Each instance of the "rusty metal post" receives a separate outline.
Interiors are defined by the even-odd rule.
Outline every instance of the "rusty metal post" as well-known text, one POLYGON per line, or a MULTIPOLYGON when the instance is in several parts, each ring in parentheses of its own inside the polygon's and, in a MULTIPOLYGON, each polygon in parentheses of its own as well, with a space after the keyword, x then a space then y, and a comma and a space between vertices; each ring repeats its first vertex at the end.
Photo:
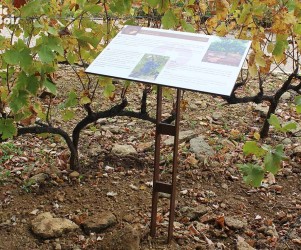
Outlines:
POLYGON ((156 234, 156 225, 158 202, 158 196, 159 192, 170 194, 170 213, 169 217, 168 238, 168 243, 170 243, 172 239, 173 233, 173 226, 175 215, 176 186, 177 171, 178 163, 178 157, 179 135, 180 113, 181 90, 177 89, 176 116, 175 125, 166 124, 161 122, 162 116, 162 87, 158 85, 157 96, 157 103, 156 124, 155 149, 153 183, 152 205, 151 222, 151 231, 150 233, 153 238, 156 234), (172 177, 171 184, 167 183, 160 182, 160 170, 159 166, 160 162, 160 154, 161 136, 162 134, 174 136, 173 159, 172 173, 172 177))
MULTIPOLYGON (((158 131, 158 127, 161 121, 162 115, 162 87, 158 85, 157 90, 157 102, 156 119, 156 123, 155 144, 155 151, 154 164, 153 183, 153 187, 155 187, 155 183, 160 180, 159 179, 159 175, 160 169, 159 170, 160 157, 160 153, 161 135, 158 131)), ((157 214, 158 196, 158 192, 155 192, 155 190, 153 190, 152 203, 151 225, 151 236, 154 237, 156 233, 156 222, 157 214)))
POLYGON ((170 203, 170 215, 169 222, 168 239, 168 243, 170 243, 172 239, 173 233, 173 226, 175 215, 175 210, 176 190, 177 169, 178 167, 178 156, 179 138, 179 134, 180 114, 181 90, 177 89, 176 113, 175 128, 174 142, 173 155, 173 161, 172 182, 172 189, 170 203))

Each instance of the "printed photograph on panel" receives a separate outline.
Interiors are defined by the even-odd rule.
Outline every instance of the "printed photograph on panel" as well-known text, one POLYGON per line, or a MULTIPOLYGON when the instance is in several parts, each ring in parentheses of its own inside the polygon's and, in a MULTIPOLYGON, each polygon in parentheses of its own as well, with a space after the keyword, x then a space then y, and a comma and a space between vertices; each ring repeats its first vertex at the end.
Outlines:
POLYGON ((212 63, 217 64, 221 64, 225 65, 238 67, 239 66, 244 54, 246 49, 248 45, 248 41, 230 39, 226 38, 215 38, 215 41, 212 42, 209 47, 205 55, 202 60, 202 62, 212 63))
POLYGON ((135 67, 129 76, 129 77, 138 78, 146 80, 151 81, 155 80, 160 73, 164 66, 170 58, 168 56, 164 56, 152 54, 145 54, 139 62, 135 67))

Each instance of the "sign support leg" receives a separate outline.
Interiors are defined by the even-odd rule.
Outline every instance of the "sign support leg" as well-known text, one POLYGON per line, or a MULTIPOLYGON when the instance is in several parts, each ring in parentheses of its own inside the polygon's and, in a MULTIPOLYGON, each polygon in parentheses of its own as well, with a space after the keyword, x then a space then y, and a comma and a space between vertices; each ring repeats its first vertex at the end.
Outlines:
POLYGON ((158 85, 157 96, 157 105, 156 124, 155 147, 154 171, 153 178, 152 210, 151 217, 151 235, 153 238, 156 234, 156 225, 158 202, 158 196, 159 192, 170 194, 170 209, 168 233, 168 243, 170 243, 172 239, 173 233, 173 226, 175 214, 176 188, 176 184, 178 161, 179 132, 180 112, 181 90, 177 89, 176 115, 175 125, 165 124, 167 123, 162 123, 162 87, 158 85), (160 154, 161 136, 162 134, 174 136, 173 159, 172 173, 172 177, 171 184, 162 182, 160 180, 160 170, 159 166, 160 162, 160 154))

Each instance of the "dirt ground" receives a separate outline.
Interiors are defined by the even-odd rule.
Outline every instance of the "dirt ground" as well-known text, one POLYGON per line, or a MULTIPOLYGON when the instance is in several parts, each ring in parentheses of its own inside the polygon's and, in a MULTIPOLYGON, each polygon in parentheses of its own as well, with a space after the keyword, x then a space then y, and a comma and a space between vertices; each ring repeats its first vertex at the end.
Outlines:
MULTIPOLYGON (((0 181, 0 249, 7 250, 20 249, 102 249, 108 239, 128 223, 139 232, 140 249, 253 249, 292 249, 301 249, 301 167, 300 154, 294 151, 300 144, 300 138, 297 132, 284 135, 271 130, 270 135, 264 142, 274 145, 281 142, 285 144, 286 153, 289 157, 276 177, 266 176, 262 187, 255 189, 245 184, 236 164, 253 160, 243 155, 242 148, 244 142, 253 138, 253 134, 261 128, 263 118, 259 107, 251 104, 226 105, 221 98, 198 93, 186 92, 184 97, 188 101, 186 109, 182 114, 181 131, 192 130, 197 135, 202 135, 214 151, 214 155, 199 161, 190 150, 189 139, 180 144, 179 157, 180 161, 177 183, 177 199, 174 238, 170 245, 166 244, 167 235, 169 199, 162 195, 159 200, 157 236, 153 239, 149 235, 151 204, 155 125, 145 121, 124 117, 107 118, 91 125, 83 131, 80 143, 80 153, 82 169, 79 174, 74 176, 66 163, 68 156, 68 149, 62 140, 56 136, 44 137, 24 136, 8 143, 11 151, 2 150, 0 164, 11 173, 6 176, 2 173, 0 181), (86 234, 81 230, 64 234, 60 237, 51 239, 41 239, 31 232, 30 223, 39 213, 50 212, 56 216, 70 219, 80 225, 89 217, 107 211, 113 212, 117 219, 117 224, 99 233, 86 234), (124 144, 131 145, 138 151, 134 156, 119 157, 112 155, 111 150, 114 144, 124 144), (29 178, 39 173, 46 173, 48 178, 37 185, 29 182, 29 178), (195 216, 189 215, 187 211, 199 209, 205 211, 195 216), (228 222, 231 218, 235 218, 235 223, 228 222), (246 247, 242 242, 249 244, 250 248, 246 247)), ((283 121, 294 120, 300 124, 300 118, 287 103, 295 98, 292 92, 281 104, 277 112, 283 121)), ((161 176, 163 180, 169 180, 172 147, 162 144, 161 176)), ((138 102, 142 89, 142 85, 132 85, 131 100, 138 102)), ((63 123, 57 115, 57 124, 70 130, 78 120, 63 123)), ((155 93, 149 97, 149 107, 151 114, 155 113, 155 93)), ((165 112, 168 113, 172 100, 165 99, 167 106, 165 112)), ((104 109, 112 104, 100 102, 100 108, 104 109)), ((63 78, 68 79, 68 73, 61 72, 63 78)), ((282 77, 275 76, 280 82, 282 77)), ((270 84, 276 84, 273 79, 270 84)), ((261 108, 266 108, 264 103, 261 108)))

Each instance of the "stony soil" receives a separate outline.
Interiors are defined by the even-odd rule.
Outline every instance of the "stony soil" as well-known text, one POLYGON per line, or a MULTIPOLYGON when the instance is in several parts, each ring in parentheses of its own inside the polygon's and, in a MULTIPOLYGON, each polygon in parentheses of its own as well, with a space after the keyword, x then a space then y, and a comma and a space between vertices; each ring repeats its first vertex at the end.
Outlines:
MULTIPOLYGON (((169 198, 161 194, 159 201, 157 236, 153 239, 149 235, 151 204, 155 126, 149 122, 123 117, 103 119, 83 130, 80 148, 82 170, 78 173, 69 169, 67 163, 68 151, 61 139, 55 136, 45 137, 24 136, 8 144, 16 147, 9 153, 2 148, 0 156, 2 167, 10 171, 10 175, 1 174, 0 199, 0 249, 6 250, 23 249, 137 249, 126 242, 132 238, 119 233, 126 226, 130 225, 138 235, 141 249, 301 249, 301 168, 300 153, 297 149, 300 145, 299 133, 283 135, 271 130, 270 136, 265 142, 273 145, 281 142, 285 144, 286 152, 289 157, 276 179, 267 175, 261 188, 255 189, 245 184, 236 164, 253 160, 244 156, 242 152, 243 143, 249 139, 253 139, 253 134, 260 129, 263 120, 262 115, 265 105, 256 106, 252 104, 226 105, 221 98, 186 91, 184 99, 189 100, 182 115, 181 131, 192 130, 196 136, 202 136, 215 153, 209 157, 204 151, 201 157, 192 153, 189 138, 180 144, 180 162, 177 183, 177 199, 174 238, 170 245, 166 244, 167 235, 169 198), (43 212, 50 212, 56 217, 70 219, 81 228, 51 239, 43 239, 32 232, 31 221, 43 212), (109 212, 113 213, 117 220, 115 224, 98 232, 87 234, 83 229, 84 223, 90 219, 109 212), (115 144, 132 145, 137 152, 126 156, 114 155, 111 151, 115 144), (31 177, 43 172, 36 181, 31 181, 31 177)), ((295 98, 292 92, 282 102, 277 114, 285 121, 294 119, 300 124, 300 118, 287 103, 295 98)), ((162 164, 161 174, 163 180, 169 180, 172 147, 162 144, 162 164)), ((142 85, 134 85, 129 100, 138 102, 142 89, 142 85)), ((57 114, 57 123, 70 130, 78 120, 64 123, 57 114)), ((149 97, 149 108, 153 116, 155 111, 155 94, 149 97)), ((69 80, 68 72, 61 72, 61 82, 69 80)), ((104 110, 110 103, 100 101, 98 105, 104 110)), ((167 104, 165 113, 169 113, 171 100, 165 100, 167 104)), ((281 76, 276 76, 277 81, 281 81, 281 76)), ((275 80, 271 80, 271 84, 275 84, 275 80)), ((254 89, 244 89, 252 92, 254 89)), ((59 95, 57 101, 61 100, 59 95)))

